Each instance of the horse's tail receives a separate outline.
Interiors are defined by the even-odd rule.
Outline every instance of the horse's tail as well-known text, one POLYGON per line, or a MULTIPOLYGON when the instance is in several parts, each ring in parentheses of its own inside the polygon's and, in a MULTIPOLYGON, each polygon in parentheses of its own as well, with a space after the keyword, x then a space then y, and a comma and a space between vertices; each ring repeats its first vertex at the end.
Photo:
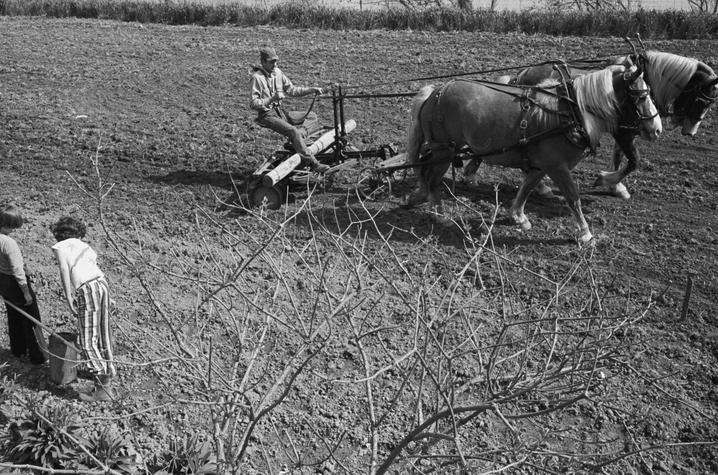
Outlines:
POLYGON ((412 101, 411 110, 411 118, 406 140, 406 163, 410 164, 414 164, 418 162, 421 147, 424 141, 424 135, 420 115, 424 103, 434 91, 434 86, 429 85, 421 88, 412 101))

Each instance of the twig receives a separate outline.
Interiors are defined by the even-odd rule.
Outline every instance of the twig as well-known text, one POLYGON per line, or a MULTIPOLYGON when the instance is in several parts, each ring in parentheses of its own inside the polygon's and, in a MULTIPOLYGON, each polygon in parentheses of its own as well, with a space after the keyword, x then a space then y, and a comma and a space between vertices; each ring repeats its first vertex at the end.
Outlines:
POLYGON ((693 287, 693 279, 691 275, 688 275, 687 278, 686 288, 683 301, 681 313, 680 321, 685 321, 688 315, 690 303, 691 296, 693 287))

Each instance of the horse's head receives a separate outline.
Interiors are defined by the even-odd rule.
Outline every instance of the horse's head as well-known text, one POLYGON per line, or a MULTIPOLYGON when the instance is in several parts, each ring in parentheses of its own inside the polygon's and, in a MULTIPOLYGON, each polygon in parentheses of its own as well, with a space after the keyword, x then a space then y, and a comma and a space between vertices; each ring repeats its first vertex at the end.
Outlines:
POLYGON ((643 69, 637 65, 631 64, 623 68, 619 67, 614 69, 614 87, 620 106, 621 112, 620 127, 634 129, 645 139, 650 141, 656 140, 662 132, 662 124, 658 110, 651 97, 650 89, 643 76, 643 69))
POLYGON ((718 77, 708 67, 701 64, 697 69, 686 86, 674 101, 673 108, 673 114, 671 119, 675 127, 681 126, 683 135, 694 135, 712 104, 718 99, 718 77))

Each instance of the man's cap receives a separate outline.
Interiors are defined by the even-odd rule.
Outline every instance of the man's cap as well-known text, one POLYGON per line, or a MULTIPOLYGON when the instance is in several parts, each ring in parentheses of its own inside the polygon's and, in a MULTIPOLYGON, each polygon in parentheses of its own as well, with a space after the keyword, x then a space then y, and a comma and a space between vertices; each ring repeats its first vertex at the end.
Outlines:
POLYGON ((259 49, 261 59, 266 61, 271 60, 277 60, 279 59, 277 54, 274 48, 268 46, 264 46, 259 49))

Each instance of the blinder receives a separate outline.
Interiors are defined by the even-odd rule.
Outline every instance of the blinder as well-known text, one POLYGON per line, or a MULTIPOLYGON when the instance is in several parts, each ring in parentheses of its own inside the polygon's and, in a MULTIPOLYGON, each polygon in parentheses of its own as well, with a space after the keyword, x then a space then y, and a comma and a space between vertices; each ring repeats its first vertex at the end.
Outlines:
POLYGON ((639 122, 652 120, 659 115, 658 111, 652 115, 643 115, 640 109, 640 104, 651 98, 651 87, 646 83, 646 89, 637 89, 632 87, 634 83, 643 73, 643 69, 639 64, 634 72, 626 71, 623 76, 623 79, 626 85, 627 92, 633 103, 633 111, 635 115, 635 122, 629 126, 624 126, 624 128, 630 128, 639 129, 639 122))

